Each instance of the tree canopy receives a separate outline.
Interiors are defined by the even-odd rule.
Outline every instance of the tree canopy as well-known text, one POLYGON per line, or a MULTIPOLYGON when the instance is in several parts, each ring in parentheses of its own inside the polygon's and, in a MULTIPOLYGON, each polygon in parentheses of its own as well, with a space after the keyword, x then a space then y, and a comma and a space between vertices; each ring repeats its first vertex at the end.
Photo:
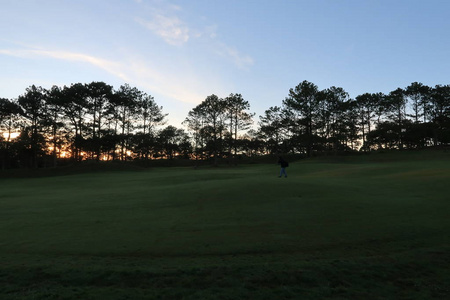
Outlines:
POLYGON ((364 93, 352 99, 343 88, 333 86, 321 91, 317 85, 305 80, 289 90, 281 104, 269 107, 254 123, 254 113, 250 112, 250 103, 240 93, 232 93, 223 98, 213 94, 206 97, 203 101, 188 112, 182 128, 167 124, 167 116, 152 96, 126 83, 117 89, 103 82, 77 83, 62 87, 54 86, 48 90, 34 85, 27 88, 24 94, 14 99, 0 98, 0 158, 1 168, 56 166, 60 160, 76 161, 178 159, 210 160, 215 163, 221 158, 234 158, 239 155, 249 156, 286 153, 301 154, 309 156, 321 153, 337 153, 357 151, 369 151, 381 149, 413 149, 450 144, 450 85, 437 85, 432 88, 416 81, 404 88, 399 88, 387 94, 379 93, 364 93))

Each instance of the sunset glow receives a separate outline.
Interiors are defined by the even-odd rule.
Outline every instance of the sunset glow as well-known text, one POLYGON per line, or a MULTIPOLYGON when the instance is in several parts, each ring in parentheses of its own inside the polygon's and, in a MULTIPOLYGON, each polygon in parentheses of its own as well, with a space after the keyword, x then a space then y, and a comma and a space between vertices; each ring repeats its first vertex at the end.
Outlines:
POLYGON ((14 132, 10 134, 7 132, 3 132, 2 135, 5 140, 12 139, 10 140, 17 138, 20 134, 21 133, 14 132))

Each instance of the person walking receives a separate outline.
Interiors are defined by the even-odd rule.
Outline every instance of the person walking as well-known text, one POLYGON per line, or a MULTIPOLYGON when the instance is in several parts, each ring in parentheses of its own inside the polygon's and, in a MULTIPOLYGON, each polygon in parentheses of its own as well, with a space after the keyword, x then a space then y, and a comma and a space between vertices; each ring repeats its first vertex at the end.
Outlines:
POLYGON ((286 169, 289 165, 287 161, 285 161, 280 155, 278 162, 279 165, 280 163, 281 169, 279 177, 280 178, 284 175, 285 178, 287 178, 287 174, 286 169))

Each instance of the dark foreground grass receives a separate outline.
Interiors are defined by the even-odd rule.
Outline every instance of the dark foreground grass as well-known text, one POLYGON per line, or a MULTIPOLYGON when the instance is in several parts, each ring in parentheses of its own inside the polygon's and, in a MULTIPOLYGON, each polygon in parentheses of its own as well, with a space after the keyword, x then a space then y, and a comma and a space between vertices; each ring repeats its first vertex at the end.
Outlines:
POLYGON ((56 177, 9 179, 0 179, 0 299, 449 299, 450 231, 450 160, 445 152, 437 155, 380 156, 374 159, 358 158, 336 161, 316 160, 293 163, 288 169, 289 179, 277 178, 277 165, 259 165, 212 169, 168 168, 143 171, 92 173, 56 177))

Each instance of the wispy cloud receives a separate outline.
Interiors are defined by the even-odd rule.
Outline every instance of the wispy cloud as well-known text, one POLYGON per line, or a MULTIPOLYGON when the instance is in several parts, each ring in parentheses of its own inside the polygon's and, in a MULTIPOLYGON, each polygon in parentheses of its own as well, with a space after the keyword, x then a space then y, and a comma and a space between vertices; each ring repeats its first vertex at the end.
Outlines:
POLYGON ((136 22, 138 23, 162 38, 169 44, 177 46, 181 45, 185 43, 189 40, 189 29, 178 17, 172 16, 167 16, 159 14, 154 14, 151 19, 147 20, 140 18, 136 18, 136 22))
POLYGON ((218 41, 216 51, 218 55, 225 57, 229 59, 234 62, 235 65, 239 68, 244 70, 248 70, 254 63, 254 61, 252 57, 251 56, 240 53, 235 47, 231 47, 223 43, 219 42, 218 41))
POLYGON ((186 82, 183 78, 174 78, 173 74, 165 74, 158 71, 147 63, 144 59, 140 59, 136 57, 123 57, 120 62, 108 60, 90 55, 79 53, 64 51, 59 51, 40 49, 20 49, 14 50, 4 49, 0 49, 0 55, 5 55, 30 59, 36 59, 43 57, 72 62, 77 62, 88 63, 109 73, 125 82, 144 88, 152 93, 154 92, 166 97, 179 101, 194 104, 198 104, 205 95, 195 91, 196 86, 195 79, 186 82))
POLYGON ((203 21, 203 25, 192 26, 192 22, 185 21, 180 15, 183 10, 180 6, 171 4, 165 1, 152 0, 152 7, 148 10, 150 15, 146 17, 136 17, 135 21, 148 30, 160 37, 169 44, 176 46, 181 46, 190 41, 194 41, 198 39, 207 39, 212 50, 215 54, 230 61, 240 69, 247 70, 255 63, 252 57, 239 51, 236 47, 228 45, 218 39, 218 28, 217 24, 208 23, 207 18, 203 17, 196 18, 203 21))
POLYGON ((46 57, 63 60, 70 61, 83 62, 91 64, 104 70, 124 80, 128 79, 122 72, 118 72, 119 68, 119 63, 99 58, 94 56, 78 53, 62 51, 47 50, 37 49, 24 49, 14 50, 0 49, 0 54, 12 56, 17 57, 27 58, 46 57))
POLYGON ((148 5, 147 5, 141 1, 140 3, 148 15, 144 17, 136 17, 134 21, 161 38, 170 45, 180 46, 189 41, 190 35, 190 30, 188 25, 178 17, 178 13, 183 10, 180 6, 171 4, 164 1, 154 0, 148 5))

